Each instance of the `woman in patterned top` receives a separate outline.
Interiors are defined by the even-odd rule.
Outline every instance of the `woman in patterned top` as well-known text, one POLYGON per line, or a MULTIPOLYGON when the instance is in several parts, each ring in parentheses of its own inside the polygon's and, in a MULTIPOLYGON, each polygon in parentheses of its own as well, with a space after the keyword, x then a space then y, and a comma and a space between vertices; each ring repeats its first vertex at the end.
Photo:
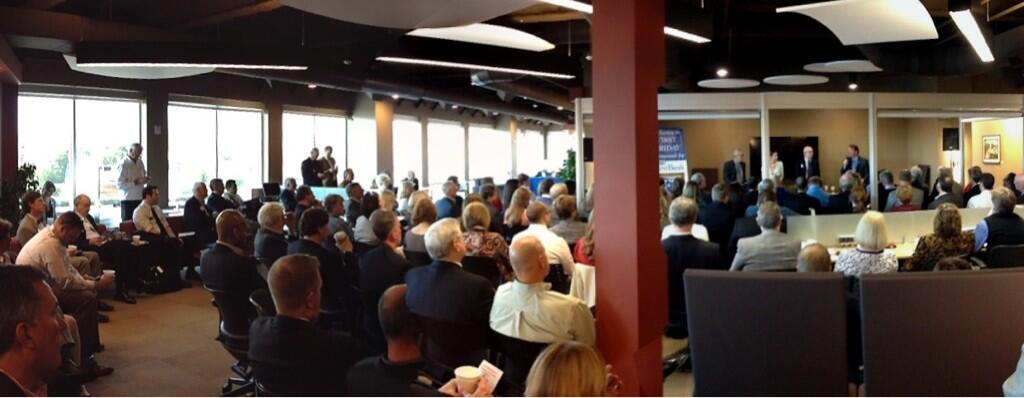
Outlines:
POLYGON ((473 256, 493 258, 497 264, 504 281, 510 281, 514 279, 509 258, 509 249, 504 237, 497 233, 489 232, 490 221, 490 211, 482 202, 473 202, 463 209, 462 222, 466 231, 465 242, 468 256, 473 256))
POLYGON ((870 211, 863 216, 858 224, 855 234, 856 249, 841 253, 836 263, 835 271, 840 272, 847 276, 858 276, 866 274, 896 272, 898 265, 897 258, 893 252, 885 250, 888 240, 884 216, 880 212, 870 211))
POLYGON ((906 271, 931 271, 939 261, 947 257, 963 257, 970 254, 974 247, 975 240, 974 233, 961 231, 961 217, 956 206, 950 203, 944 203, 938 207, 933 224, 933 234, 921 238, 918 243, 913 256, 906 263, 904 267, 906 271))

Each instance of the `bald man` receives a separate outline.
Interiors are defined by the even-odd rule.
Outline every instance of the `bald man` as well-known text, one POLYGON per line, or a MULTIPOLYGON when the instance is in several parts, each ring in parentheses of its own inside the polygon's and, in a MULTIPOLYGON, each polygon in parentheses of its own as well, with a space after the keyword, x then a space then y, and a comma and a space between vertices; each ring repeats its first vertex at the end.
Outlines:
POLYGON ((506 336, 537 343, 549 343, 572 340, 591 345, 595 345, 594 319, 587 305, 577 298, 549 290, 551 286, 544 282, 550 268, 545 248, 537 237, 525 236, 513 242, 511 249, 511 262, 516 275, 516 281, 506 283, 499 287, 496 293, 490 314, 490 325, 493 330, 506 336))
POLYGON ((818 243, 814 243, 803 248, 798 255, 797 272, 832 272, 832 263, 830 255, 825 246, 818 243))
MULTIPOLYGON (((247 303, 249 295, 257 289, 266 288, 266 283, 259 274, 257 270, 258 261, 246 250, 247 225, 244 217, 238 210, 225 210, 219 214, 216 220, 217 240, 213 248, 204 252, 201 259, 201 276, 205 286, 228 293, 229 296, 247 302, 239 306, 251 311, 249 319, 255 318, 255 308, 247 303)), ((240 332, 248 331, 248 325, 231 325, 241 328, 240 332)))

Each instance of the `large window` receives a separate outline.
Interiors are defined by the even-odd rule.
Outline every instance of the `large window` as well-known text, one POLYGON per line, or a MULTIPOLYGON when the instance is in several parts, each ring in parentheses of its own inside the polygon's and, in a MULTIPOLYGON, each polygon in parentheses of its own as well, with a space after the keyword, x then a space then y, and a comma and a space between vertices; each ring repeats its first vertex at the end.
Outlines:
POLYGON ((547 155, 546 168, 553 172, 557 172, 563 168, 564 163, 568 156, 567 151, 571 149, 575 151, 576 145, 576 136, 566 129, 559 131, 550 131, 547 136, 547 155))
POLYGON ((356 118, 349 121, 348 160, 348 168, 352 168, 355 176, 355 181, 360 183, 365 189, 369 187, 379 171, 377 169, 377 159, 376 155, 377 149, 377 133, 375 119, 356 118))
POLYGON ((263 176, 263 119, 261 111, 248 109, 226 108, 194 104, 174 103, 168 107, 168 187, 165 194, 170 205, 179 205, 192 196, 192 187, 197 182, 208 182, 211 178, 235 179, 239 186, 239 194, 245 199, 250 197, 251 188, 261 187, 263 176))
POLYGON ((461 183, 465 178, 465 129, 459 124, 430 120, 428 124, 428 184, 432 186, 443 184, 449 176, 458 176, 461 183))
POLYGON ((422 181, 423 176, 422 169, 422 160, 423 156, 422 151, 423 146, 422 139, 422 125, 420 121, 413 119, 395 118, 393 122, 393 164, 394 162, 393 176, 397 182, 407 177, 408 173, 411 171, 422 181))
POLYGON ((524 173, 532 177, 545 168, 545 162, 544 139, 541 133, 535 131, 521 130, 517 138, 516 149, 517 168, 519 173, 524 173))
POLYGON ((124 159, 131 143, 142 142, 144 104, 137 100, 66 96, 25 93, 19 96, 18 121, 19 164, 30 163, 36 166, 36 177, 40 182, 51 181, 58 188, 54 196, 59 211, 70 210, 72 199, 79 194, 88 194, 94 202, 93 212, 100 216, 101 223, 118 217, 121 195, 116 186, 119 165, 124 159))
POLYGON ((469 147, 469 177, 473 179, 487 177, 493 177, 496 184, 502 184, 509 177, 512 167, 512 153, 510 135, 507 131, 496 130, 486 126, 470 125, 468 141, 469 147))
POLYGON ((341 176, 341 172, 346 166, 346 119, 338 116, 318 115, 286 112, 283 116, 282 165, 282 173, 285 178, 290 177, 294 178, 301 184, 301 164, 309 155, 311 149, 315 147, 319 149, 323 158, 327 146, 332 147, 334 157, 339 168, 339 183, 341 176))

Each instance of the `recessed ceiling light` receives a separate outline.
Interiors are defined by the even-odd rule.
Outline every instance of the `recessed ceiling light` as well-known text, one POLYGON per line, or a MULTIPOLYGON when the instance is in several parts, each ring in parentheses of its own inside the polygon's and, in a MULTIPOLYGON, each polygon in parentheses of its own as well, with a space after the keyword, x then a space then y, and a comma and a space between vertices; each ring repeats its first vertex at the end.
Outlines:
POLYGON ((451 109, 457 109, 460 107, 457 105, 453 105, 452 104, 451 109))
POLYGON ((317 88, 317 85, 315 84, 309 84, 306 86, 310 89, 314 89, 317 88))
POLYGON ((533 109, 534 108, 538 108, 538 105, 536 104, 532 104, 533 109))
POLYGON ((227 64, 205 63, 160 63, 138 62, 95 62, 93 63, 78 63, 78 67, 149 67, 164 68, 168 67, 179 68, 219 68, 242 69, 290 70, 307 70, 308 66, 290 65, 270 65, 248 64, 227 64))
POLYGON ((994 62, 994 57, 978 25, 976 20, 969 9, 960 11, 950 11, 950 15, 958 28, 978 55, 982 62, 994 62))
POLYGON ((860 86, 856 83, 850 83, 848 86, 849 90, 857 90, 859 87, 860 86))
POLYGON ((348 59, 344 59, 346 60, 343 60, 344 65, 351 65, 352 63, 352 61, 348 59))
POLYGON ((587 61, 591 61, 593 59, 592 55, 588 53, 585 57, 585 58, 587 61))
POLYGON ((464 42, 540 52, 554 49, 555 45, 537 36, 517 29, 496 25, 479 23, 462 26, 439 28, 422 28, 411 31, 406 35, 413 36, 464 42))
POLYGON ((558 105, 557 110, 561 111, 565 109, 561 106, 559 106, 558 105))
POLYGON ((399 99, 399 95, 398 94, 394 94, 390 97, 394 100, 398 100, 399 99))
POLYGON ((720 68, 716 71, 716 75, 720 78, 724 78, 728 76, 729 72, 726 68, 720 68))
POLYGON ((683 31, 679 29, 666 26, 663 30, 666 35, 700 44, 709 43, 711 40, 705 37, 683 31))
MULTIPOLYGON (((538 0, 538 1, 570 9, 588 14, 593 14, 593 5, 578 1, 570 0, 538 0)), ((683 31, 679 29, 665 26, 664 33, 667 35, 678 38, 701 44, 710 42, 712 40, 698 35, 683 31)))
POLYGON ((431 60, 409 58, 397 57, 377 57, 376 61, 385 62, 407 64, 431 66, 453 68, 475 70, 482 70, 503 73, 518 74, 559 79, 574 79, 574 75, 556 73, 513 68, 499 67, 473 64, 431 60))
POLYGON ((497 112, 492 112, 492 116, 497 116, 500 114, 497 112))

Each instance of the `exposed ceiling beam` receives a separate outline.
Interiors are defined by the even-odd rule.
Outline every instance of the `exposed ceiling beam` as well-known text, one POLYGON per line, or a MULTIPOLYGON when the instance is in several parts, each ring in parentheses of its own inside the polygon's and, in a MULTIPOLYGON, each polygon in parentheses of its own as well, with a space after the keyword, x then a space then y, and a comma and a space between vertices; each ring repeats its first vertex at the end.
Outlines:
POLYGON ((582 20, 586 19, 586 15, 575 11, 558 11, 554 12, 537 13, 525 14, 513 14, 508 17, 512 21, 520 23, 542 23, 561 22, 575 20, 582 20))
POLYGON ((48 10, 61 4, 67 0, 28 0, 22 7, 37 10, 48 10))
POLYGON ((275 10, 281 7, 282 5, 280 0, 265 0, 240 7, 212 14, 184 23, 174 28, 176 30, 188 30, 207 26, 268 12, 275 10))
POLYGON ((13 7, 0 7, 0 33, 68 40, 76 42, 87 41, 192 41, 197 39, 185 35, 147 27, 93 19, 70 14, 48 11, 33 10, 13 7))
POLYGON ((0 35, 0 81, 15 84, 19 84, 23 81, 22 68, 22 64, 5 38, 0 35))

